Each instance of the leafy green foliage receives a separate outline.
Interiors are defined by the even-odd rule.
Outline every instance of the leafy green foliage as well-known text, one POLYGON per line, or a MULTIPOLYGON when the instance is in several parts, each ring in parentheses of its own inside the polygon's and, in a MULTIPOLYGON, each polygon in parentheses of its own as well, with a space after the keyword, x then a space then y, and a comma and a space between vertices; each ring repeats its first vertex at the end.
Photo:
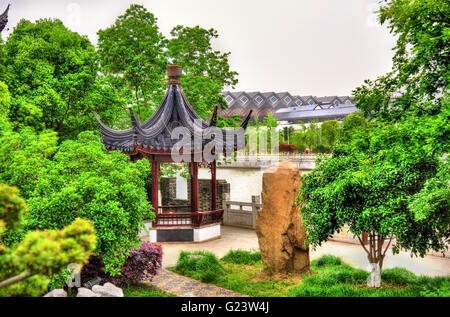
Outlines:
MULTIPOLYGON (((213 49, 211 41, 219 36, 215 29, 204 29, 199 26, 189 27, 178 25, 171 30, 171 39, 166 39, 159 31, 156 17, 141 5, 132 4, 124 14, 118 17, 113 26, 98 32, 99 37, 98 52, 101 68, 105 81, 122 103, 135 105, 141 118, 145 119, 150 116, 162 100, 167 84, 165 80, 166 72, 165 68, 169 62, 183 67, 183 74, 182 83, 185 94, 195 110, 202 118, 206 119, 207 115, 211 115, 215 103, 225 107, 226 103, 221 92, 226 85, 234 86, 237 82, 237 73, 230 70, 229 61, 229 52, 224 53, 213 49)), ((128 114, 119 111, 118 117, 124 117, 128 114)), ((226 121, 221 122, 233 124, 234 120, 226 121)))
POLYGON ((150 212, 151 208, 146 199, 143 177, 138 166, 142 164, 150 164, 144 160, 134 164, 130 164, 126 156, 117 152, 108 153, 92 132, 82 132, 76 141, 67 140, 62 143, 52 160, 47 162, 46 169, 41 172, 34 191, 29 200, 30 211, 25 221, 26 228, 31 230, 38 229, 60 229, 73 221, 76 217, 80 217, 92 220, 98 237, 96 252, 102 257, 106 265, 105 270, 113 275, 118 274, 129 249, 139 243, 138 234, 143 225, 143 217, 153 219, 154 215, 150 212))
POLYGON ((70 263, 82 263, 87 260, 91 252, 95 249, 96 243, 95 231, 90 221, 76 218, 71 224, 60 230, 31 231, 27 233, 22 241, 13 252, 13 261, 16 263, 19 270, 48 275, 59 272, 61 268, 70 263))
POLYGON ((176 297, 176 295, 171 294, 164 291, 152 285, 147 282, 140 282, 139 284, 135 285, 128 285, 122 288, 124 293, 125 298, 126 297, 176 297))
POLYGON ((212 108, 216 104, 226 108, 226 103, 221 93, 226 85, 233 87, 238 81, 236 77, 238 73, 230 70, 228 58, 230 54, 229 52, 223 53, 213 49, 211 41, 219 36, 217 31, 213 29, 204 29, 199 26, 189 27, 178 25, 172 29, 171 34, 172 38, 167 42, 168 56, 173 63, 183 67, 184 75, 182 79, 183 88, 187 98, 193 106, 196 112, 203 118, 212 113, 212 108))
POLYGON ((96 238, 94 228, 90 221, 77 218, 69 225, 60 230, 31 231, 25 234, 24 239, 12 247, 3 244, 3 234, 6 229, 14 229, 19 227, 23 218, 27 212, 28 208, 23 198, 18 195, 18 189, 1 183, 0 191, 0 280, 5 280, 23 274, 23 279, 0 290, 0 295, 5 296, 30 295, 37 296, 42 295, 51 280, 47 277, 57 272, 70 263, 84 263, 96 246, 96 238))
POLYGON ((10 106, 10 96, 8 88, 6 84, 2 82, 0 82, 0 118, 6 119, 8 115, 10 106))
POLYGON ((240 116, 241 115, 235 114, 228 118, 227 118, 220 116, 218 116, 217 121, 217 127, 222 128, 228 127, 235 128, 239 127, 241 125, 242 121, 242 120, 240 116))
POLYGON ((393 68, 391 72, 372 81, 368 80, 353 92, 358 106, 367 115, 373 115, 385 118, 405 118, 412 114, 419 115, 433 115, 439 113, 445 107, 441 102, 444 93, 448 88, 450 75, 448 64, 449 56, 448 43, 450 36, 450 25, 448 17, 450 13, 450 4, 446 1, 422 0, 391 0, 384 3, 379 12, 380 23, 387 25, 393 35, 398 39, 394 49, 393 68))
POLYGON ((450 235, 450 224, 448 210, 448 159, 438 158, 449 151, 450 104, 448 90, 449 69, 448 64, 449 15, 450 6, 447 2, 410 0, 391 0, 384 3, 379 12, 380 21, 389 25, 391 31, 397 38, 392 71, 374 81, 369 80, 354 90, 354 100, 365 115, 372 118, 372 122, 365 122, 359 114, 353 114, 344 121, 338 148, 333 149, 333 158, 326 160, 310 175, 305 176, 300 201, 305 207, 301 210, 310 225, 310 241, 318 245, 344 224, 349 224, 351 232, 358 236, 364 231, 369 232, 369 250, 365 249, 370 261, 382 263, 386 251, 382 252, 379 247, 386 238, 396 238, 395 252, 400 247, 411 250, 413 254, 423 256, 427 250, 441 251, 446 250, 450 235))
POLYGON ((199 280, 206 283, 212 283, 217 282, 218 278, 224 274, 225 270, 217 258, 213 253, 209 252, 198 251, 192 252, 181 251, 175 269, 176 272, 199 280))
POLYGON ((244 250, 230 250, 225 256, 221 258, 222 261, 226 263, 243 264, 247 265, 251 265, 261 261, 261 253, 259 252, 252 252, 244 250))
POLYGON ((96 127, 96 122, 92 114, 93 109, 99 112, 106 121, 111 118, 111 112, 117 105, 111 93, 96 80, 98 70, 94 47, 87 38, 69 30, 58 20, 43 19, 33 23, 26 20, 21 20, 7 40, 4 46, 5 58, 4 62, 5 72, 0 73, 0 79, 8 85, 11 96, 11 107, 9 115, 11 122, 18 128, 29 126, 38 131, 46 129, 52 129, 58 133, 62 139, 74 137, 81 131, 96 127))
MULTIPOLYGON (((315 170, 302 177, 303 185, 300 191, 299 203, 308 234, 308 241, 314 246, 319 245, 346 224, 352 233, 359 237, 364 232, 369 232, 371 243, 377 237, 383 240, 395 237, 394 251, 398 251, 400 247, 411 250, 413 254, 423 256, 427 250, 431 249, 436 251, 444 249, 449 236, 449 222, 437 222, 449 218, 444 214, 434 217, 417 218, 415 211, 408 208, 408 200, 422 189, 426 181, 436 174, 440 163, 437 157, 426 150, 426 135, 415 133, 419 127, 408 122, 404 124, 387 124, 374 121, 352 132, 352 139, 345 144, 340 144, 333 149, 333 157, 320 160, 315 170)), ((378 249, 369 255, 369 261, 382 263, 385 251, 378 249)))
POLYGON ((20 223, 29 209, 25 202, 24 199, 19 196, 19 192, 17 188, 10 186, 6 184, 0 184, 0 250, 4 247, 2 242, 4 234, 7 229, 15 229, 19 227, 20 223))
MULTIPOLYGON (((166 85, 164 79, 166 62, 163 52, 165 45, 165 39, 158 29, 156 17, 141 5, 132 4, 123 15, 119 16, 111 27, 98 31, 98 54, 102 72, 105 77, 106 81, 123 103, 135 105, 141 118, 147 118, 156 108, 163 96, 166 85)), ((128 113, 124 111, 124 116, 128 113)))
POLYGON ((428 282, 427 284, 435 284, 433 285, 427 286, 424 290, 420 292, 420 296, 427 297, 450 297, 450 281, 447 277, 447 279, 443 279, 440 283, 431 283, 428 282))
MULTIPOLYGON (((289 132, 289 143, 295 145, 300 152, 304 152, 306 149, 310 149, 314 153, 329 153, 335 144, 339 140, 343 138, 344 131, 343 130, 343 123, 341 124, 335 120, 327 120, 320 123, 314 120, 312 120, 307 127, 303 122, 299 121, 300 129, 289 132)), ((349 120, 353 114, 350 114, 344 121, 349 120)), ((287 133, 283 132, 283 137, 287 133)))
POLYGON ((338 266, 342 264, 342 262, 340 258, 336 256, 330 255, 324 255, 319 258, 312 261, 311 260, 311 265, 316 267, 333 266, 333 265, 338 266))
POLYGON ((311 262, 312 273, 304 276, 300 285, 293 287, 288 290, 288 296, 301 297, 406 297, 429 296, 444 296, 446 289, 450 280, 449 278, 438 277, 432 278, 424 276, 419 277, 404 268, 397 268, 387 269, 382 271, 382 288, 376 289, 362 287, 369 275, 366 271, 354 268, 346 264, 341 263, 340 259, 329 255, 325 255, 311 262))
MULTIPOLYGON (((274 297, 278 296, 309 297, 389 297, 448 296, 450 277, 438 277, 416 276, 411 272, 402 268, 395 268, 383 270, 382 288, 375 289, 364 286, 370 272, 354 268, 344 262, 338 257, 330 255, 324 255, 311 262, 311 272, 300 275, 276 275, 266 273, 262 261, 257 261, 253 264, 241 263, 242 264, 232 263, 223 259, 219 261, 225 268, 225 272, 218 277, 214 284, 220 287, 226 288, 238 293, 256 297, 269 296, 274 297)), ((176 268, 169 269, 178 273, 192 277, 196 279, 200 279, 198 275, 184 273, 176 268)))
MULTIPOLYGON (((6 131, 10 131, 11 129, 11 125, 9 121, 8 120, 8 116, 10 108, 10 96, 8 88, 6 84, 0 81, 0 136, 6 131)), ((1 67, 1 62, 0 64, 0 69, 1 67)), ((0 46, 1 48, 1 44, 0 42, 0 46)))
POLYGON ((0 138, 0 181, 16 186, 21 190, 21 195, 25 198, 29 198, 34 190, 39 178, 39 176, 46 167, 49 158, 56 152, 58 140, 55 132, 48 130, 43 131, 37 135, 29 126, 17 132, 5 132, 0 138))
POLYGON ((417 282, 417 276, 413 273, 403 268, 399 268, 397 266, 396 268, 386 269, 382 271, 381 275, 382 281, 387 283, 399 285, 403 285, 415 283, 417 282))

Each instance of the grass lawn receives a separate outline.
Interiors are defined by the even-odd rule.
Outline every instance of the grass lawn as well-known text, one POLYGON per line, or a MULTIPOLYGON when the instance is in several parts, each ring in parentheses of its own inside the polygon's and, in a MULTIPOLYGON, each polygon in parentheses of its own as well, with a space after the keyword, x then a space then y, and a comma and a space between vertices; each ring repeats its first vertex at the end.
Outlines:
POLYGON ((240 293, 255 297, 262 297, 267 296, 276 297, 280 296, 285 297, 383 297, 434 296, 450 296, 450 277, 435 277, 417 276, 404 268, 395 268, 383 270, 382 275, 382 288, 374 289, 366 287, 366 280, 369 273, 363 270, 354 268, 342 262, 340 258, 328 255, 322 257, 311 262, 311 271, 303 274, 284 275, 273 274, 265 268, 260 258, 260 254, 237 250, 229 253, 221 259, 217 259, 212 253, 204 252, 181 252, 177 266, 169 269, 179 274, 188 276, 201 281, 219 286, 240 293))
POLYGON ((164 291, 154 286, 147 282, 142 282, 136 285, 130 285, 123 288, 124 296, 125 297, 176 297, 176 295, 171 294, 164 291))

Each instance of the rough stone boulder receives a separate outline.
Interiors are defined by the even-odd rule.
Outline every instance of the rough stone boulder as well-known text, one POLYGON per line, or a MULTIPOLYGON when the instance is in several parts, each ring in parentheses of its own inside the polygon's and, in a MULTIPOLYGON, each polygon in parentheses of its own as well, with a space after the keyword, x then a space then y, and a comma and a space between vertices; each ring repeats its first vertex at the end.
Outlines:
POLYGON ((256 224, 256 230, 263 263, 267 266, 274 272, 279 272, 284 273, 291 272, 301 272, 309 269, 309 248, 305 247, 306 229, 303 225, 301 216, 298 208, 295 202, 301 185, 300 172, 296 164, 291 162, 282 162, 268 168, 263 175, 262 202, 262 208, 258 213, 256 224))
POLYGON ((100 297, 100 295, 90 290, 91 289, 81 287, 77 289, 77 297, 100 297))
POLYGON ((67 297, 67 294, 65 290, 63 289, 55 289, 43 296, 46 297, 67 297))
POLYGON ((124 295, 122 289, 108 282, 109 283, 105 283, 103 286, 97 285, 92 286, 92 291, 97 294, 101 297, 124 297, 124 295))

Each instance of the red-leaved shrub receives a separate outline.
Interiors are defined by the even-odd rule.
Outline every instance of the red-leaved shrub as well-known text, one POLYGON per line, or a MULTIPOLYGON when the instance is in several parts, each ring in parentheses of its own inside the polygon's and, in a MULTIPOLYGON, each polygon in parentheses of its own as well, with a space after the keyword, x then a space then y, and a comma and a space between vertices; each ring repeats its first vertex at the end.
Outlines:
POLYGON ((81 281, 84 283, 96 277, 100 277, 103 283, 110 282, 116 285, 125 285, 145 280, 149 281, 157 274, 157 270, 161 267, 163 251, 160 245, 149 242, 142 242, 139 248, 132 248, 121 269, 121 275, 113 277, 103 272, 104 265, 103 261, 97 256, 91 256, 87 264, 84 265, 81 272, 81 281))

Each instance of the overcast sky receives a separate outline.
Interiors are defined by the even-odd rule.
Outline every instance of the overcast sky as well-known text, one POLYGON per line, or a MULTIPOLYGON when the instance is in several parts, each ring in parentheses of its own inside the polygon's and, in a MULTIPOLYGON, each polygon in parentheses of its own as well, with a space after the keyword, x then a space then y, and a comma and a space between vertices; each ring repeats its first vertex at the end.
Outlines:
MULTIPOLYGON (((96 32, 113 24, 115 19, 124 12, 131 3, 141 3, 158 18, 158 24, 162 33, 168 36, 171 29, 178 24, 189 26, 199 25, 205 28, 215 28, 219 33, 219 37, 213 44, 216 49, 231 52, 230 61, 232 69, 238 72, 239 84, 232 90, 289 92, 293 94, 323 96, 332 95, 350 95, 352 90, 368 78, 372 79, 391 70, 394 41, 387 28, 379 26, 373 13, 377 6, 377 0, 150 0, 144 1, 114 0, 84 0, 76 1, 54 0, 8 0, 11 4, 8 34, 22 17, 31 20, 47 17, 59 18, 72 30, 88 36, 95 45, 97 38, 96 32)), ((5 8, 8 1, 0 0, 0 12, 5 8)))

